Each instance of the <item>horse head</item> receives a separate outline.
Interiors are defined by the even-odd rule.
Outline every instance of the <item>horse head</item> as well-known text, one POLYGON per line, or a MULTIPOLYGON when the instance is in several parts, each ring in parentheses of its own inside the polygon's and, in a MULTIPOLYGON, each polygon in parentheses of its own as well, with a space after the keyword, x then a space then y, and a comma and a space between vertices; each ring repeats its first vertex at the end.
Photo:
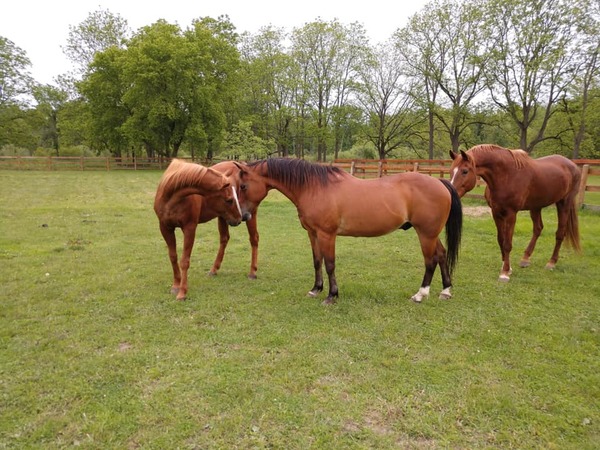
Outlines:
POLYGON ((267 195, 270 188, 263 177, 250 168, 246 163, 229 162, 227 163, 233 165, 233 175, 236 179, 239 187, 240 204, 242 208, 243 216, 243 220, 249 220, 256 211, 260 203, 267 195))
POLYGON ((457 191, 460 197, 462 197, 476 186, 477 180, 476 166, 474 158, 466 152, 461 150, 460 153, 456 153, 450 150, 450 156, 453 161, 450 169, 451 179, 451 183, 457 191))

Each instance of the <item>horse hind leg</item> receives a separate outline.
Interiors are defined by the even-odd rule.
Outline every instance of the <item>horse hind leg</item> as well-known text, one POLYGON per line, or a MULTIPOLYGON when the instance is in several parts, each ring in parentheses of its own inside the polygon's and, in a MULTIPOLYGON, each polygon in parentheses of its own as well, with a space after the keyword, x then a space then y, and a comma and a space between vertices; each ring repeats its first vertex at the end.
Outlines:
POLYGON ((550 270, 554 269, 559 258, 559 254, 562 243, 566 235, 569 216, 569 206, 567 201, 564 199, 556 203, 558 221, 558 225, 555 237, 555 246, 551 257, 544 268, 550 270))
POLYGON ((438 261, 440 268, 442 280, 442 286, 443 288, 438 298, 442 300, 447 300, 452 297, 451 288, 452 284, 450 271, 448 265, 447 258, 447 254, 446 250, 439 239, 438 240, 436 251, 436 257, 438 261))
POLYGON ((541 209, 536 209, 534 210, 530 210, 530 215, 533 225, 533 232, 532 237, 528 245, 520 262, 520 267, 524 268, 529 267, 531 263, 530 259, 532 255, 536 245, 538 239, 543 229, 543 223, 541 209))
POLYGON ((420 303, 429 296, 431 283, 438 261, 436 255, 437 240, 427 240, 419 235, 420 241, 425 263, 425 271, 421 285, 417 293, 412 296, 411 300, 417 303, 420 303))

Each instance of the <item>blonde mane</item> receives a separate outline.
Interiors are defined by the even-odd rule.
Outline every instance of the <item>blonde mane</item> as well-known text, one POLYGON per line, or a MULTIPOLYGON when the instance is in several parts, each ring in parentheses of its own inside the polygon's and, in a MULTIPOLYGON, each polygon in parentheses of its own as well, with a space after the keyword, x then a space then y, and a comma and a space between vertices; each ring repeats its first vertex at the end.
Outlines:
POLYGON ((508 149, 492 144, 481 144, 483 145, 474 146, 468 151, 469 155, 473 155, 477 164, 478 159, 477 155, 492 155, 496 159, 512 161, 517 169, 521 169, 529 165, 532 160, 525 150, 517 149, 508 149))
POLYGON ((194 163, 190 163, 174 158, 163 174, 159 182, 156 195, 157 198, 168 198, 176 191, 182 188, 195 184, 199 184, 208 171, 207 167, 194 163))

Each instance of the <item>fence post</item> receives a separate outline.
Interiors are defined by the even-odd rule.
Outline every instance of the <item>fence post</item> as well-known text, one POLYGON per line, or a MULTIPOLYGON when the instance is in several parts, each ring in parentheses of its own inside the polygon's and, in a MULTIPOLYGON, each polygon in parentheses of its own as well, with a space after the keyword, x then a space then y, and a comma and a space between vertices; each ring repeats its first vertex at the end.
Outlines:
POLYGON ((354 159, 351 163, 350 174, 353 175, 355 174, 355 163, 354 159))
POLYGON ((583 205, 589 171, 589 164, 584 164, 582 168, 582 174, 580 183, 579 190, 577 197, 577 208, 580 209, 583 205))
POLYGON ((380 179, 383 175, 383 162, 380 160, 378 163, 378 176, 380 179))

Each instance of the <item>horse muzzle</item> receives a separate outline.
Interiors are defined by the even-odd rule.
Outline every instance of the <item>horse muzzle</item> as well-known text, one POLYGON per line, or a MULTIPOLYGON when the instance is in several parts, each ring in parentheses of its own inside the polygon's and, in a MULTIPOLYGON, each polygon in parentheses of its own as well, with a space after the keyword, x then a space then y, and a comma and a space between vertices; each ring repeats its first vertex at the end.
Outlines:
POLYGON ((242 221, 246 222, 250 220, 252 218, 252 214, 250 212, 246 212, 242 214, 242 221))

